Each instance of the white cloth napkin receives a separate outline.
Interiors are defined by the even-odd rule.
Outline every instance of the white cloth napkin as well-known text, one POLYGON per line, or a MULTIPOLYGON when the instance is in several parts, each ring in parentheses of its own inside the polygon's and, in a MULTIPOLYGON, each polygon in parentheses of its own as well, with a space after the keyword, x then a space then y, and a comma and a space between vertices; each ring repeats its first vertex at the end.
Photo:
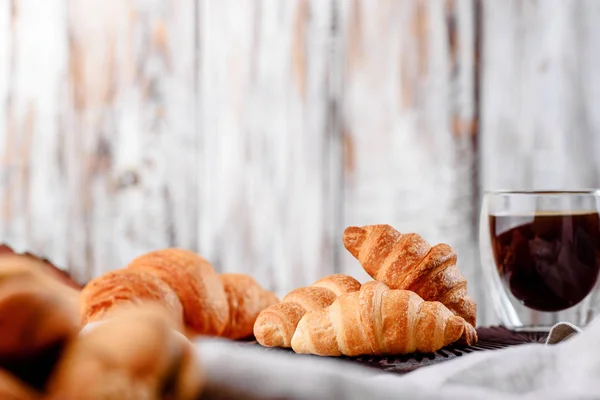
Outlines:
POLYGON ((196 344, 201 360, 207 371, 208 388, 204 398, 211 399, 440 399, 489 399, 493 400, 522 399, 600 399, 600 319, 596 321, 583 331, 570 324, 559 324, 551 331, 547 344, 529 344, 493 351, 472 353, 401 376, 371 369, 343 361, 327 358, 293 356, 289 354, 268 352, 253 348, 245 348, 219 339, 201 339, 196 344))

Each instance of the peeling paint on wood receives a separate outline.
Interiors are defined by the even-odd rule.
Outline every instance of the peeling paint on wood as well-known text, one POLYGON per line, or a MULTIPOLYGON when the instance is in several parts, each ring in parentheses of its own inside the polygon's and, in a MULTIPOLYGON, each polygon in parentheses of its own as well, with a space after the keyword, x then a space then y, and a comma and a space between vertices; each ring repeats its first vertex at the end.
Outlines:
POLYGON ((486 161, 482 166, 482 187, 488 189, 508 188, 556 190, 598 187, 600 183, 598 153, 600 149, 600 119, 597 109, 600 98, 600 81, 596 75, 600 65, 599 29, 596 20, 600 15, 600 3, 592 0, 565 2, 554 0, 542 2, 525 2, 485 3, 483 17, 484 41, 483 54, 484 72, 482 82, 482 156, 486 161))
POLYGON ((200 249, 221 271, 244 271, 252 273, 259 281, 282 295, 295 287, 308 284, 323 275, 334 271, 332 228, 329 215, 331 200, 326 182, 332 165, 326 131, 328 58, 331 11, 329 3, 320 1, 284 2, 271 1, 244 3, 224 1, 209 1, 201 14, 206 35, 202 37, 201 91, 203 146, 201 155, 205 168, 201 184, 200 249))
POLYGON ((125 2, 117 0, 13 0, 0 3, 0 236, 18 249, 45 255, 83 279, 122 266, 138 254, 156 248, 176 245, 201 252, 221 271, 247 272, 281 295, 331 272, 348 272, 364 280, 368 277, 340 245, 343 228, 350 224, 391 223, 402 231, 416 231, 432 242, 444 241, 457 248, 460 266, 479 305, 479 323, 495 323, 481 284, 476 239, 480 189, 509 188, 557 189, 599 185, 600 113, 594 112, 600 101, 599 3, 593 0, 530 2, 519 1, 433 0, 386 1, 346 0, 259 1, 195 0, 125 2))
MULTIPOLYGON (((474 205, 471 201, 477 188, 471 178, 475 166, 476 154, 471 145, 470 129, 475 115, 473 96, 473 43, 474 29, 472 1, 441 2, 413 1, 407 2, 355 2, 344 10, 345 37, 355 43, 361 43, 364 54, 360 66, 354 63, 345 80, 343 103, 343 123, 348 136, 344 143, 351 143, 352 171, 347 175, 345 183, 344 224, 349 225, 389 223, 403 232, 417 232, 433 243, 445 241, 457 249, 461 268, 471 283, 469 288, 477 300, 484 303, 479 281, 480 272, 477 266, 475 241, 476 229, 472 219, 474 205), (361 16, 360 37, 356 34, 357 14, 361 16)), ((352 257, 346 254, 343 260, 344 271, 367 280, 366 274, 352 257)), ((345 47, 353 51, 348 57, 355 57, 354 43, 345 47)))
POLYGON ((306 53, 306 32, 310 16, 309 2, 306 0, 302 0, 297 3, 297 10, 295 14, 292 53, 292 62, 293 74, 296 82, 297 88, 303 100, 305 99, 306 91, 306 70, 307 66, 306 53))
MULTIPOLYGON (((131 8, 123 7, 121 2, 105 3, 104 25, 92 30, 82 22, 72 24, 72 37, 80 43, 98 43, 97 47, 82 48, 87 75, 86 106, 76 116, 74 125, 87 130, 88 141, 83 149, 85 159, 90 160, 88 170, 82 177, 80 190, 94 195, 79 207, 80 219, 85 221, 86 247, 91 251, 85 254, 83 262, 93 266, 93 274, 120 267, 139 254, 156 248, 176 245, 194 249, 197 242, 197 183, 196 126, 194 118, 195 96, 194 86, 196 69, 194 61, 195 38, 193 1, 179 1, 167 8, 158 3, 139 3, 131 8), (133 184, 122 185, 133 176, 133 184), (105 77, 104 81, 94 79, 99 75, 105 77), (180 54, 178 58, 171 58, 170 54, 180 54)), ((81 16, 77 21, 88 20, 85 16, 98 2, 94 0, 73 5, 72 13, 81 16)))
POLYGON ((0 205, 2 216, 0 223, 0 235, 16 247, 52 255, 60 261, 64 261, 65 244, 64 235, 67 225, 64 204, 66 197, 63 190, 66 183, 60 175, 59 166, 53 157, 63 132, 58 130, 58 116, 65 111, 62 107, 62 89, 66 60, 66 14, 63 0, 50 0, 42 3, 22 0, 1 2, 0 11, 0 105, 0 154, 3 154, 0 205))

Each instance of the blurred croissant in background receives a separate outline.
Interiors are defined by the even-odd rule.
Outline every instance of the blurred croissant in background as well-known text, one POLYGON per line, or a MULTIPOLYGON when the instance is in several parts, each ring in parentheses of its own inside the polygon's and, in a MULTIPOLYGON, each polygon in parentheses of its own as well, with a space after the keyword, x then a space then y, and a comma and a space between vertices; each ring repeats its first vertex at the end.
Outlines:
POLYGON ((121 399, 197 399, 201 393, 203 385, 203 373, 190 342, 176 330, 176 323, 164 309, 149 302, 141 306, 121 308, 108 320, 88 331, 80 333, 78 302, 81 286, 46 261, 29 254, 16 254, 7 246, 0 246, 0 398, 21 400, 38 399, 68 400, 121 399))

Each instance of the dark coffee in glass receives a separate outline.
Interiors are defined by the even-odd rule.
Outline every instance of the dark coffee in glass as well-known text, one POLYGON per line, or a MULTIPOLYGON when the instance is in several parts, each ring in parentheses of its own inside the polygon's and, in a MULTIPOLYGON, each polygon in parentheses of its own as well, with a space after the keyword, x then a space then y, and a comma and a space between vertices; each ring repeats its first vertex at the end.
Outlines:
POLYGON ((546 331, 559 322, 564 321, 583 327, 600 314, 600 189, 581 191, 487 191, 483 199, 479 229, 481 262, 484 281, 487 286, 487 294, 501 323, 510 329, 546 331))
POLYGON ((541 213, 519 216, 520 215, 489 216, 490 233, 496 266, 503 282, 514 296, 531 309, 548 312, 565 310, 581 302, 594 288, 600 269, 600 216, 597 212, 563 213, 541 213))

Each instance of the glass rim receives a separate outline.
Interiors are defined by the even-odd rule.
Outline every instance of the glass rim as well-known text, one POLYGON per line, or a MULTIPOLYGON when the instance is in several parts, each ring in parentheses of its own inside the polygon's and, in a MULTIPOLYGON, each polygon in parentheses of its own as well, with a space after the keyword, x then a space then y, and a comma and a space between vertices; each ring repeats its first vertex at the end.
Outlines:
POLYGON ((513 194, 516 195, 537 196, 542 195, 600 195, 600 188, 595 189, 589 188, 590 189, 586 189, 570 190, 531 190, 493 189, 487 189, 483 191, 483 194, 488 195, 502 194, 509 195, 513 194))

